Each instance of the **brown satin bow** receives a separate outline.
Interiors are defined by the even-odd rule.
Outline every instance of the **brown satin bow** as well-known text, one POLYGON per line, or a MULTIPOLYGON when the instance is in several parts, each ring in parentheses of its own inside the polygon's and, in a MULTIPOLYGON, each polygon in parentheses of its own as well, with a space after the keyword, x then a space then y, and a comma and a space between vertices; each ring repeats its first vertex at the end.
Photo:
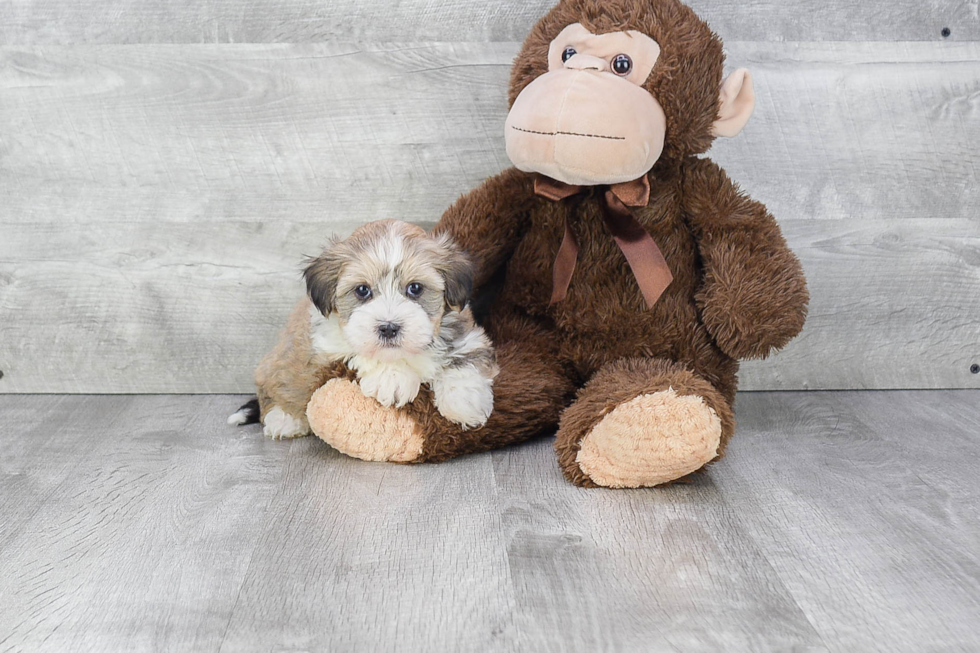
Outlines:
MULTIPOLYGON (((628 206, 644 206, 648 203, 650 192, 649 181, 645 175, 631 182, 610 185, 606 190, 601 205, 604 221, 631 268, 648 307, 652 308, 669 285, 673 278, 662 252, 649 234, 633 216, 628 206)), ((578 247, 568 222, 566 220, 563 238, 553 268, 553 287, 551 303, 562 301, 566 296, 577 261, 578 247)), ((538 195, 557 202, 584 191, 584 187, 571 185, 540 175, 535 178, 534 191, 538 195)))

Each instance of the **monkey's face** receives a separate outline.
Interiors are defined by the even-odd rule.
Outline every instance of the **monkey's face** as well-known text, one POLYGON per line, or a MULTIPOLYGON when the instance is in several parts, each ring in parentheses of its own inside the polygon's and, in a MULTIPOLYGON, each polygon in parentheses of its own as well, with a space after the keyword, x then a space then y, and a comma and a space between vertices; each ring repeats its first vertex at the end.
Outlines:
POLYGON ((537 172, 569 184, 582 185, 612 184, 634 180, 651 170, 663 151, 667 120, 661 105, 643 86, 660 56, 660 45, 650 37, 634 30, 595 35, 578 22, 565 28, 549 45, 548 71, 527 85, 515 100, 505 124, 507 154, 519 170, 537 172))

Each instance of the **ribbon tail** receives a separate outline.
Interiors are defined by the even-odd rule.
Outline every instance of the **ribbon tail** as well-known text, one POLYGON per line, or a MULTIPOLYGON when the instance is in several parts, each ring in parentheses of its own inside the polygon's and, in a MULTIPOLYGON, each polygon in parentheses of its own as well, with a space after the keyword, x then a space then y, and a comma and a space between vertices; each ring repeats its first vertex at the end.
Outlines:
POLYGON ((578 246, 568 223, 566 220, 564 236, 553 266, 553 277, 552 294, 550 302, 552 305, 565 299, 575 269, 578 253, 578 246))
POLYGON ((673 280, 672 274, 661 251, 651 237, 647 234, 645 239, 638 242, 625 241, 615 238, 617 244, 623 252, 629 265, 632 270, 648 308, 653 308, 659 299, 673 280))
POLYGON ((632 271, 648 307, 653 307, 673 280, 673 276, 661 251, 654 240, 613 192, 609 191, 606 195, 605 212, 605 220, 618 246, 623 253, 632 271))

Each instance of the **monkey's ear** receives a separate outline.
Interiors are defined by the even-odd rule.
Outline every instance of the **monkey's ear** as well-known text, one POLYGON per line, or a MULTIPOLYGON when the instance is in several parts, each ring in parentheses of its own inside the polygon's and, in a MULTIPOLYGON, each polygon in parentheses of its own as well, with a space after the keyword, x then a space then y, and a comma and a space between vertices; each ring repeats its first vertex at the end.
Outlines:
POLYGON ((304 272, 309 297, 318 310, 325 315, 336 310, 336 291, 345 258, 340 251, 342 244, 333 242, 321 255, 313 259, 306 268, 304 272))
POLYGON ((439 244, 442 251, 442 256, 437 268, 443 278, 445 287, 444 296, 447 307, 456 311, 462 310, 469 300, 473 289, 474 277, 473 265, 468 256, 447 238, 441 238, 439 244))
POLYGON ((735 71, 724 80, 720 92, 720 104, 717 118, 712 127, 713 136, 733 137, 739 133, 748 121, 754 109, 755 99, 751 76, 747 69, 741 68, 735 71))

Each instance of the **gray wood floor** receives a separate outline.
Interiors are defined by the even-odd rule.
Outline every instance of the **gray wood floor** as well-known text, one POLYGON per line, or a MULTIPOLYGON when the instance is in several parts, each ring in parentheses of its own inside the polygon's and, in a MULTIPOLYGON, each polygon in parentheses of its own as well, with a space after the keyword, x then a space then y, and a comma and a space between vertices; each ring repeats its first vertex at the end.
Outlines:
POLYGON ((976 462, 980 447, 980 390, 917 392, 746 393, 738 397, 739 430, 727 458, 691 484, 643 491, 582 490, 562 481, 547 440, 438 465, 409 467, 366 463, 345 457, 313 438, 279 444, 264 439, 255 427, 236 429, 223 424, 240 396, 0 396, 0 651, 152 650, 673 651, 947 651, 980 649, 980 530, 976 462))

